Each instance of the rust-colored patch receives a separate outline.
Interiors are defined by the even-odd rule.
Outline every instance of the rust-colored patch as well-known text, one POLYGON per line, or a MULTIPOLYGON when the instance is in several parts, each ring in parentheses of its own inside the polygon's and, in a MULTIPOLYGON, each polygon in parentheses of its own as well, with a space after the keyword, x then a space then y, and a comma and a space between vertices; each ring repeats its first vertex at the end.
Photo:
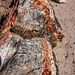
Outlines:
POLYGON ((51 20, 52 20, 50 16, 50 11, 48 7, 47 8, 47 4, 46 1, 42 0, 34 0, 33 5, 33 7, 39 7, 39 9, 41 9, 45 14, 45 20, 46 18, 45 23, 47 28, 46 29, 49 33, 53 33, 54 37, 55 37, 61 42, 63 38, 63 34, 61 32, 57 31, 57 29, 52 25, 51 20))
POLYGON ((49 55, 50 57, 49 53, 49 49, 47 44, 47 40, 43 38, 42 41, 43 46, 44 50, 44 56, 45 54, 44 62, 42 64, 43 69, 42 70, 42 75, 52 75, 51 72, 51 64, 50 59, 49 55))
POLYGON ((15 22, 17 15, 16 17, 17 14, 16 9, 17 11, 18 3, 20 1, 17 1, 15 6, 14 7, 12 12, 9 18, 7 23, 5 24, 7 25, 2 26, 0 32, 2 32, 9 27, 11 27, 11 23, 13 23, 14 26, 15 22))
POLYGON ((7 30, 11 28, 11 24, 12 22, 13 26, 15 25, 15 21, 17 16, 17 9, 19 1, 17 0, 16 4, 15 4, 12 12, 7 22, 4 26, 1 27, 0 33, 2 33, 2 35, 0 37, 0 46, 2 46, 6 43, 11 43, 13 41, 8 41, 6 40, 10 38, 9 35, 12 34, 10 31, 7 30), (4 31, 4 32, 3 33, 3 31, 4 31))
POLYGON ((11 41, 7 41, 5 40, 10 38, 9 35, 9 34, 13 34, 10 32, 6 32, 8 33, 4 33, 1 37, 0 35, 0 48, 2 46, 6 43, 11 43, 11 41))

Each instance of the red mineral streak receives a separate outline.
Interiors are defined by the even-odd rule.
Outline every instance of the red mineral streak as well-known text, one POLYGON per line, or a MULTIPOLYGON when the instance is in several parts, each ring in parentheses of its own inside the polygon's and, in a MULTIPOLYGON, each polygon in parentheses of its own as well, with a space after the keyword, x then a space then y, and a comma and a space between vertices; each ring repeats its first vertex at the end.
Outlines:
POLYGON ((13 25, 15 25, 15 21, 17 16, 17 12, 16 11, 18 6, 18 2, 20 1, 17 1, 15 6, 14 7, 12 12, 8 20, 8 21, 5 26, 1 27, 0 33, 1 32, 2 32, 9 27, 11 27, 11 23, 13 23, 13 25))
MULTIPOLYGON (((15 23, 16 20, 17 14, 16 9, 17 11, 18 3, 20 1, 17 1, 10 16, 8 20, 8 21, 5 26, 1 27, 0 33, 1 32, 2 32, 6 29, 10 27, 11 27, 11 23, 12 23, 14 27, 15 23)), ((13 42, 8 40, 7 42, 7 39, 10 39, 9 34, 13 35, 12 34, 12 33, 8 31, 9 32, 3 33, 0 37, 0 47, 4 45, 6 43, 10 43, 11 44, 13 42)), ((12 38, 12 37, 11 36, 11 38, 12 38)))
POLYGON ((49 50, 47 42, 47 40, 43 38, 42 41, 44 52, 45 57, 44 58, 44 62, 42 64, 42 68, 43 66, 42 71, 42 75, 52 75, 51 72, 51 67, 50 56, 49 58, 50 54, 49 56, 49 50))
POLYGON ((12 41, 7 40, 9 41, 6 40, 9 39, 10 39, 9 34, 13 34, 10 32, 8 32, 6 33, 1 36, 0 37, 0 47, 4 45, 6 43, 10 43, 10 45, 12 41))

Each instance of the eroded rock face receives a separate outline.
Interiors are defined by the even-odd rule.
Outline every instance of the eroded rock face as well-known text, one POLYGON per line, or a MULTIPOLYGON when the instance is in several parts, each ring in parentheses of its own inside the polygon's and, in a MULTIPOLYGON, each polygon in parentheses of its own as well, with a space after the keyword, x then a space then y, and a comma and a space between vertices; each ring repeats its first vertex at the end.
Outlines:
MULTIPOLYGON (((49 57, 50 57, 49 60, 52 61, 51 66, 52 64, 51 68, 52 67, 51 71, 48 73, 51 75, 51 74, 54 75, 58 74, 56 73, 56 69, 54 60, 52 50, 50 44, 51 42, 52 47, 56 47, 55 46, 58 40, 56 39, 62 39, 63 37, 61 33, 58 33, 61 31, 61 27, 58 24, 56 20, 56 18, 53 12, 53 9, 51 5, 49 5, 49 3, 45 0, 37 0, 37 3, 36 0, 24 0, 23 4, 19 5, 18 10, 17 20, 15 21, 17 21, 15 26, 14 27, 12 23, 12 27, 11 25, 9 32, 11 32, 11 35, 10 36, 13 36, 13 39, 15 39, 11 41, 12 45, 9 43, 4 42, 4 43, 2 44, 5 44, 4 47, 2 47, 1 48, 2 52, 3 51, 6 47, 7 45, 7 48, 10 47, 7 49, 7 53, 5 51, 5 56, 8 58, 4 59, 6 58, 3 59, 9 62, 8 63, 7 67, 0 73, 3 75, 16 75, 14 74, 19 75, 37 75, 41 74, 42 75, 42 64, 45 60, 44 57, 45 59, 44 50, 42 44, 42 38, 46 38, 48 43, 49 50, 51 54, 49 57), (11 60, 12 61, 8 61, 9 58, 9 57, 11 58, 12 57, 12 52, 13 54, 17 53, 16 54, 11 60), (20 42, 19 48, 18 46, 17 42, 20 42), (8 55, 9 51, 11 54, 11 56, 11 57, 10 56, 10 55, 8 55), (13 44, 17 43, 16 44, 16 45, 13 44), (18 48, 17 49, 17 50, 14 49, 18 48), (12 51, 15 50, 15 52, 12 51), (4 49, 2 50, 2 49, 2 48, 4 49), (16 41, 17 40, 19 41, 16 41)), ((12 39, 12 37, 11 37, 9 39, 9 41, 7 37, 6 41, 8 40, 9 42, 11 38, 12 39)), ((1 67, 6 63, 6 62, 3 63, 1 67)), ((0 40, 0 42, 3 42, 3 41, 0 40)), ((3 39, 2 37, 1 39, 3 39)), ((6 36, 6 33, 5 34, 6 36)))
MULTIPOLYGON (((18 50, 16 54, 12 60, 8 63, 8 67, 0 74, 5 75, 7 74, 8 75, 16 75, 14 74, 19 75, 37 75, 41 74, 42 75, 42 71, 43 67, 42 64, 44 63, 45 59, 44 50, 42 44, 42 39, 40 38, 33 38, 35 39, 28 40, 28 39, 21 41, 21 45, 20 45, 18 50)), ((50 53, 50 59, 49 59, 51 62, 52 67, 51 65, 51 72, 54 74, 52 75, 56 75, 55 63, 53 62, 54 58, 52 52, 52 50, 50 44, 48 44, 49 49, 50 53)))
MULTIPOLYGON (((21 25, 21 26, 25 27, 26 30, 38 30, 38 31, 45 27, 45 20, 47 19, 45 18, 45 14, 42 9, 39 8, 39 7, 35 7, 33 6, 33 2, 34 2, 33 0, 32 1, 31 0, 27 0, 25 1, 24 5, 19 5, 19 7, 18 7, 18 20, 17 20, 17 24, 21 25)), ((50 7, 51 8, 51 7, 50 7)), ((51 10, 51 9, 50 10, 51 10)), ((52 15, 52 14, 51 15, 52 15)))
MULTIPOLYGON (((2 24, 3 26, 6 22, 8 18, 8 16, 11 14, 8 12, 12 9, 9 8, 10 5, 10 2, 5 0, 0 0, 0 29, 2 24), (8 10, 8 7, 9 9, 9 11, 8 10)), ((11 1, 12 0, 10 0, 10 1, 11 1)))
POLYGON ((7 61, 11 58, 12 58, 12 55, 13 57, 17 50, 17 45, 18 43, 22 38, 15 34, 10 32, 6 32, 8 33, 4 34, 3 38, 0 40, 0 70, 2 70, 2 69, 5 65, 7 61))
POLYGON ((29 39, 37 37, 44 38, 46 38, 52 45, 52 47, 55 47, 57 42, 58 42, 58 40, 62 41, 62 39, 64 36, 62 33, 60 24, 58 22, 56 19, 55 14, 54 14, 52 6, 46 1, 43 0, 43 1, 40 0, 35 2, 34 0, 26 0, 22 3, 24 4, 19 5, 18 10, 17 22, 15 26, 16 27, 11 28, 11 31, 17 34, 25 39, 29 38, 29 39), (38 2, 42 3, 39 5, 38 2))
POLYGON ((12 66, 12 71, 11 69, 12 73, 10 74, 15 75, 13 74, 20 75, 25 74, 23 75, 27 74, 30 75, 28 74, 33 75, 39 75, 39 74, 41 71, 42 63, 42 59, 44 58, 44 51, 42 47, 41 39, 39 37, 39 39, 25 40, 23 40, 22 45, 19 49, 14 60, 13 60, 11 65, 9 66, 12 66), (42 56, 43 54, 43 57, 41 57, 42 56))

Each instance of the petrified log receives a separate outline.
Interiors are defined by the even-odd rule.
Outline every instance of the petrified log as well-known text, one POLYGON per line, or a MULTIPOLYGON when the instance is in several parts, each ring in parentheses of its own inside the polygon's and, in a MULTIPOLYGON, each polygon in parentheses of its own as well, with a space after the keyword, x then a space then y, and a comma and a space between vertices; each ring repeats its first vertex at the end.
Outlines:
POLYGON ((26 39, 21 41, 21 45, 20 45, 16 54, 11 60, 11 61, 8 62, 8 65, 6 69, 0 74, 4 75, 8 74, 6 75, 12 75, 10 74, 15 75, 15 74, 18 75, 37 75, 42 74, 40 75, 45 75, 44 71, 46 70, 46 72, 48 72, 51 74, 46 74, 47 75, 56 75, 57 73, 56 64, 54 60, 52 48, 51 50, 51 46, 48 41, 45 40, 47 39, 35 38, 30 40, 26 39), (44 51, 47 49, 48 51, 48 53, 44 51), (49 66, 47 65, 51 65, 50 66, 46 68, 46 66, 49 66), (49 69, 49 71, 48 71, 46 69, 49 69), (45 63, 47 62, 47 64, 44 64, 45 63), (44 44, 47 43, 46 45, 44 44), (46 65, 45 66, 44 66, 42 65, 46 65))
POLYGON ((22 3, 20 0, 20 4, 18 7, 19 1, 17 0, 12 0, 10 7, 12 7, 13 6, 12 11, 10 14, 8 18, 8 21, 3 25, 1 25, 0 30, 0 67, 2 72, 0 73, 3 75, 21 75, 40 75, 38 74, 45 75, 55 75, 59 74, 57 72, 56 64, 54 60, 55 58, 53 57, 54 53, 53 54, 52 48, 55 47, 58 41, 61 42, 64 37, 61 27, 56 19, 53 9, 51 5, 52 4, 49 4, 47 0, 24 0, 22 3), (5 67, 6 63, 7 61, 7 67, 5 67), (15 55, 14 56, 14 57, 11 56, 15 55), (11 60, 8 59, 12 58, 11 59, 11 60), (17 21, 16 19, 17 16, 17 21), (16 20, 16 24, 15 22, 16 20), (14 4, 14 7, 13 5, 14 4))

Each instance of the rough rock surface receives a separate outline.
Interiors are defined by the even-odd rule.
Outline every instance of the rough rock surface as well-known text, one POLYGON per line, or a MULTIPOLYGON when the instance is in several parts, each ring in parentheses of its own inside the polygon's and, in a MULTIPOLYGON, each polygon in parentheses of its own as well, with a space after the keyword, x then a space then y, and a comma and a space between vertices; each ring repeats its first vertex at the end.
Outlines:
POLYGON ((17 35, 13 34, 15 33, 7 32, 7 33, 3 35, 5 36, 1 39, 0 44, 0 71, 2 68, 11 57, 14 56, 14 55, 17 50, 17 45, 16 47, 17 43, 21 40, 19 39, 23 39, 17 35), (17 39, 17 37, 18 37, 18 38, 17 39))
POLYGON ((1 25, 5 25, 5 24, 8 20, 8 18, 12 9, 13 8, 9 8, 10 4, 10 2, 13 0, 0 0, 0 28, 1 26, 1 25), (9 13, 9 11, 10 11, 10 12, 9 13))
MULTIPOLYGON (((50 27, 54 27, 49 29, 50 30, 51 29, 56 32, 57 31, 62 33, 62 30, 60 25, 57 20, 53 11, 53 9, 51 5, 52 4, 47 3, 43 0, 43 1, 40 0, 40 2, 43 2, 43 3, 40 4, 42 5, 44 3, 46 5, 43 6, 42 7, 41 5, 42 9, 41 8, 37 6, 34 6, 33 2, 34 4, 34 1, 32 0, 33 1, 29 0, 26 0, 23 4, 19 5, 18 10, 17 22, 15 26, 11 28, 11 31, 15 33, 16 34, 17 34, 25 39, 29 39, 37 37, 44 38, 45 38, 51 43, 52 47, 55 47, 58 41, 58 39, 57 41, 58 37, 56 34, 56 36, 52 33, 48 32, 47 28, 48 24, 52 23, 51 24, 50 27), (46 7, 45 9, 44 6, 46 7), (47 12, 49 13, 44 13, 47 12), (51 22, 50 20, 51 18, 51 22)), ((64 36, 65 35, 60 36, 63 38, 64 36)))
MULTIPOLYGON (((33 31, 35 32, 31 33, 27 31, 26 31, 26 35, 22 38, 24 38, 24 40, 22 40, 19 46, 18 50, 16 54, 9 62, 7 66, 0 74, 3 75, 12 75, 10 74, 15 75, 15 74, 18 75, 27 75, 25 74, 32 75, 39 75, 39 73, 41 73, 42 60, 40 59, 44 59, 44 51, 42 47, 41 38, 36 38, 38 37, 31 39, 32 38, 27 39, 28 37, 32 37, 31 34, 35 34, 34 33, 39 31, 42 26, 43 29, 44 24, 43 26, 43 22, 40 26, 40 28, 38 22, 40 23, 41 19, 43 19, 42 22, 43 20, 44 22, 44 17, 41 17, 40 20, 37 21, 37 22, 32 19, 30 18, 32 18, 32 14, 27 14, 29 15, 31 16, 27 16, 28 20, 31 20, 28 22, 26 23, 27 20, 26 19, 22 19, 24 17, 25 18, 27 17, 23 16, 26 15, 26 14, 23 15, 23 13, 22 14, 22 18, 19 15, 18 18, 20 17, 21 19, 19 21, 20 21, 15 28, 17 28, 19 24, 20 27, 18 28, 22 27, 21 33, 23 29, 23 26, 27 29, 25 30, 31 29, 30 30, 30 32, 33 28, 35 30, 33 31), (34 27, 34 24, 32 25, 31 26, 32 22, 37 24, 35 26, 37 27, 34 27), (28 23, 29 26, 26 26, 27 24, 28 23), (25 36, 28 34, 29 34, 29 36, 25 36), (22 26, 21 21, 23 24, 22 26), (42 53, 42 57, 41 55, 42 53)), ((75 73, 75 62, 74 58, 75 54, 74 55, 75 51, 74 53, 75 49, 74 45, 75 43, 74 41, 75 37, 73 35, 74 33, 74 27, 71 21, 74 23, 74 16, 70 17, 70 19, 69 18, 68 18, 71 12, 73 13, 74 11, 74 9, 71 8, 71 5, 73 5, 74 0, 73 1, 69 6, 70 0, 69 1, 68 3, 63 5, 61 4, 62 5, 52 3, 55 8, 59 7, 58 8, 57 10, 60 10, 57 12, 56 10, 56 14, 57 13, 60 13, 58 14, 55 15, 59 16, 58 18, 62 26, 64 32, 67 36, 68 40, 68 43, 65 45, 61 44, 61 46, 59 47, 55 47, 53 50, 55 54, 57 59, 57 63, 59 68, 59 75, 74 75, 75 73), (61 19, 60 21, 60 15, 63 16, 61 18, 65 19, 63 18, 65 17, 61 14, 59 14, 63 12, 63 15, 65 15, 66 14, 65 12, 69 12, 67 13, 66 17, 67 15, 66 21, 67 19, 67 22, 65 22, 65 20, 62 21, 61 19), (66 8, 64 7, 68 7, 68 10, 66 11, 66 8), (67 24, 64 27, 63 24, 65 23, 67 24), (70 23, 72 24, 71 28, 69 24, 70 23), (72 32, 68 29, 71 29, 73 32, 72 32), (64 6, 63 9, 62 8, 61 10, 62 6, 64 6), (71 19, 73 20, 70 21, 70 20, 71 19), (71 11, 72 9, 73 11, 71 11), (67 31, 68 30, 68 33, 67 31), (69 34, 70 33, 72 34, 69 34)), ((25 35, 24 34, 19 34, 18 31, 19 29, 12 30, 14 29, 12 29, 11 31, 21 36, 25 35), (13 31, 17 30, 16 31, 16 32, 13 31)), ((30 11, 30 13, 34 11, 34 10, 28 10, 29 13, 30 11)), ((37 15, 36 15, 35 16, 34 19, 38 18, 37 17, 37 15)), ((35 11, 36 14, 41 12, 38 12, 35 11)), ((25 12, 27 12, 27 9, 26 11, 22 10, 25 12)), ((49 33, 48 35, 44 38, 48 37, 49 33)), ((73 6, 72 6, 73 8, 75 7, 73 6)), ((40 11, 39 8, 38 11, 40 11)), ((34 37, 37 35, 33 36, 34 37)), ((29 1, 31 0, 27 0, 29 1)), ((16 38, 18 38, 17 36, 16 38)))
MULTIPOLYGON (((21 42, 21 44, 18 48, 17 46, 17 50, 15 51, 17 51, 15 56, 10 60, 9 59, 9 62, 7 58, 9 57, 11 58, 8 53, 10 53, 8 52, 13 53, 13 49, 16 47, 14 47, 10 46, 7 52, 5 52, 5 56, 7 53, 8 57, 7 55, 4 60, 8 61, 8 63, 7 61, 6 68, 4 64, 3 63, 4 67, 1 69, 4 70, 0 73, 3 75, 12 75, 10 74, 15 75, 13 74, 19 75, 23 75, 21 74, 27 75, 25 74, 32 75, 37 75, 41 74, 42 75, 42 69, 43 69, 42 65, 44 61, 44 50, 42 45, 42 41, 41 41, 44 36, 46 39, 46 36, 48 41, 50 36, 50 33, 47 32, 45 25, 45 17, 44 17, 45 15, 43 11, 41 9, 35 8, 32 6, 31 0, 27 0, 24 4, 25 5, 19 5, 18 9, 18 13, 17 22, 15 26, 10 29, 10 30, 13 34, 14 31, 15 35, 17 34, 22 37, 24 38, 21 42), (12 48, 10 52, 10 49, 11 47, 12 47, 12 48), (41 37, 40 39, 38 38, 41 37)), ((50 65, 52 65, 50 73, 54 74, 55 75, 56 75, 56 68, 53 56, 52 51, 50 44, 48 44, 50 48, 49 51, 51 51, 51 59, 48 59, 51 61, 52 59, 52 61, 50 65), (53 71, 55 72, 52 72, 53 71)), ((16 41, 15 39, 15 42, 13 42, 14 45, 16 41)), ((17 35, 16 38, 19 38, 17 35)), ((1 47, 2 52, 3 50, 4 48, 2 49, 1 47)), ((20 41, 20 40, 21 39, 17 40, 20 41)), ((54 18, 53 20, 55 21, 54 18)), ((6 45, 6 40, 5 43, 6 45)), ((4 45, 5 48, 6 46, 4 45)), ((5 35, 4 37, 6 37, 5 35)), ((1 56, 3 56, 2 54, 1 56)), ((2 60, 2 57, 1 58, 2 60)), ((5 64, 5 61, 4 62, 5 64)))
MULTIPOLYGON (((44 54, 44 50, 42 44, 42 39, 40 38, 33 38, 35 39, 27 40, 29 39, 22 40, 20 45, 19 46, 18 50, 16 54, 11 60, 10 62, 9 60, 9 62, 6 69, 0 74, 3 75, 16 75, 14 74, 19 75, 37 75, 41 74, 42 75, 42 69, 45 67, 42 67, 42 65, 44 62, 45 55, 44 54)), ((53 72, 54 75, 56 75, 56 70, 54 68, 57 68, 55 66, 55 62, 54 64, 52 60, 54 60, 53 53, 52 55, 52 50, 50 44, 48 44, 49 49, 50 53, 50 59, 48 60, 52 61, 51 64, 53 68, 53 69, 51 72, 54 70, 55 70, 55 73, 53 72)))

